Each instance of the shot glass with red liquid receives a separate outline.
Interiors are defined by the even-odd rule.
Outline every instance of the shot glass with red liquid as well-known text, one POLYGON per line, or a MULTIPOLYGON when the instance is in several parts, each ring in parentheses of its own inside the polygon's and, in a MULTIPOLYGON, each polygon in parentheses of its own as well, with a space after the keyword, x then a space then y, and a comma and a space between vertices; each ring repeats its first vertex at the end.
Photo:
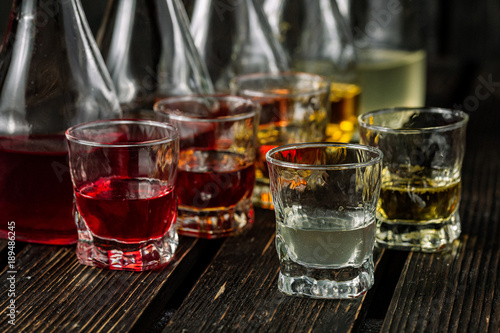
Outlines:
POLYGON ((180 147, 178 176, 176 187, 178 195, 178 216, 176 225, 178 234, 211 239, 238 234, 253 223, 254 213, 251 200, 255 179, 256 140, 260 107, 249 100, 237 96, 205 95, 162 99, 155 106, 157 120, 168 122, 177 128, 180 134, 180 147))
POLYGON ((81 264, 119 270, 142 271, 161 267, 171 261, 178 244, 178 239, 174 225, 177 214, 177 203, 175 189, 179 152, 179 132, 169 124, 146 120, 110 120, 85 123, 71 128, 66 131, 69 149, 69 163, 76 204, 75 220, 78 231, 77 256, 81 264))

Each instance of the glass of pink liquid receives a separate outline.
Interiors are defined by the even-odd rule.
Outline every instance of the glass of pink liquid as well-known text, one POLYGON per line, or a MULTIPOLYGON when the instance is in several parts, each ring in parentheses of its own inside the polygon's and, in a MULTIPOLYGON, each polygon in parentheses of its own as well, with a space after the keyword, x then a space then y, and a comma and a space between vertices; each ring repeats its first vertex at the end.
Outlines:
POLYGON ((176 225, 178 234, 211 239, 236 235, 253 224, 254 212, 251 200, 255 179, 255 167, 258 121, 260 106, 249 100, 240 97, 223 95, 206 95, 204 96, 192 96, 163 99, 155 104, 156 119, 173 124, 179 131, 180 137, 179 169, 176 187, 178 195, 178 216, 176 225))
POLYGON ((77 256, 81 264, 119 270, 141 271, 158 268, 166 264, 172 259, 178 244, 178 239, 174 225, 177 214, 177 200, 175 190, 179 152, 179 135, 177 130, 169 124, 146 120, 109 120, 86 123, 75 126, 66 131, 69 149, 69 165, 76 203, 75 219, 78 231, 77 256))

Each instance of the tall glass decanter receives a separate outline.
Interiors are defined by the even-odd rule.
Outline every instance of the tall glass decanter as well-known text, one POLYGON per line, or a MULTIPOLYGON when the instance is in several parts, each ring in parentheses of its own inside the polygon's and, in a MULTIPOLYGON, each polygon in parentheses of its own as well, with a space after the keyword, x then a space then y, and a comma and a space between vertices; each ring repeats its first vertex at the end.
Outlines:
POLYGON ((122 115, 110 78, 88 25, 79 0, 14 0, 7 30, 0 49, 0 237, 22 241, 52 244, 70 244, 76 242, 77 233, 73 215, 73 194, 67 158, 67 150, 64 132, 67 128, 78 123, 107 118, 117 118, 122 115))
POLYGON ((223 92, 229 91, 229 82, 237 75, 261 72, 277 72, 289 70, 288 62, 284 51, 279 43, 275 38, 261 4, 258 0, 221 1, 217 0, 195 0, 191 22, 191 31, 196 45, 202 58, 207 65, 211 78, 216 90, 223 92))
POLYGON ((110 0, 103 22, 98 32, 97 41, 110 73, 123 109, 127 115, 132 117, 148 118, 153 117, 153 106, 156 101, 164 97, 177 96, 195 94, 213 93, 213 87, 205 64, 201 59, 195 46, 189 28, 189 21, 181 0, 110 0))
POLYGON ((363 93, 360 110, 361 113, 384 108, 399 107, 420 107, 425 105, 426 91, 427 57, 426 48, 428 17, 426 9, 429 5, 429 1, 398 0, 348 0, 352 29, 359 59, 358 65, 363 93))
POLYGON ((331 107, 330 120, 327 130, 327 141, 349 142, 356 131, 356 127, 359 104, 359 98, 361 91, 358 80, 356 49, 347 19, 341 13, 335 0, 298 1, 294 0, 267 0, 264 4, 269 21, 273 23, 275 33, 279 34, 278 38, 291 61, 291 65, 294 70, 313 73, 325 76, 331 81, 331 90, 330 95, 331 107))

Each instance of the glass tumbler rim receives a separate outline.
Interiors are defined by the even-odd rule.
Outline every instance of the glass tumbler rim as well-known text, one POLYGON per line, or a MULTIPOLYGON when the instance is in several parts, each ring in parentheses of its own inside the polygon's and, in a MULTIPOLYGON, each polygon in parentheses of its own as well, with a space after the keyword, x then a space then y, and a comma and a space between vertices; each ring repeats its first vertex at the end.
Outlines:
POLYGON ((392 108, 386 108, 369 111, 358 116, 358 122, 359 126, 368 129, 375 130, 379 132, 406 134, 415 134, 425 132, 432 132, 445 131, 459 128, 464 126, 469 121, 469 116, 466 112, 459 110, 437 107, 394 107, 392 108), (376 125, 368 123, 368 118, 375 116, 392 113, 407 112, 410 111, 417 111, 421 113, 434 114, 446 114, 456 116, 456 121, 448 124, 415 128, 396 128, 380 125, 376 125))
POLYGON ((270 149, 266 154, 266 159, 268 163, 279 166, 294 169, 326 170, 342 170, 360 168, 366 167, 380 163, 383 159, 383 152, 378 148, 366 145, 352 143, 330 142, 308 142, 304 143, 296 143, 283 145, 270 149), (320 148, 322 147, 347 148, 370 152, 376 154, 375 156, 364 162, 349 163, 341 164, 333 164, 329 165, 323 164, 310 164, 296 163, 279 160, 271 156, 281 151, 304 148, 320 148))
POLYGON ((237 121, 246 119, 250 119, 259 115, 260 115, 261 108, 260 104, 256 103, 250 99, 240 96, 228 94, 204 94, 200 95, 191 95, 163 98, 156 102, 153 107, 155 113, 168 115, 168 116, 177 121, 190 122, 188 121, 199 122, 204 122, 211 123, 218 122, 237 121), (206 99, 207 98, 212 98, 220 100, 237 101, 244 103, 252 108, 250 111, 238 113, 238 114, 227 115, 218 117, 201 117, 191 116, 187 114, 181 114, 171 113, 160 109, 161 106, 171 103, 175 103, 189 101, 194 101, 206 99))
POLYGON ((65 131, 65 135, 68 141, 88 146, 112 148, 126 148, 144 146, 151 146, 159 144, 163 144, 175 141, 178 141, 180 136, 177 128, 170 124, 153 120, 137 119, 106 119, 104 120, 100 120, 82 123, 72 126, 65 131), (135 124, 152 126, 167 129, 169 134, 161 138, 134 142, 112 143, 101 142, 78 138, 75 132, 79 130, 102 127, 112 125, 130 125, 135 124))
POLYGON ((238 95, 241 95, 254 98, 269 97, 275 98, 308 96, 313 93, 328 93, 330 89, 330 81, 324 76, 318 74, 299 71, 285 71, 283 72, 268 72, 244 74, 234 77, 230 82, 230 89, 235 92, 239 90, 238 95), (242 88, 237 84, 244 80, 277 78, 280 77, 292 77, 307 78, 313 81, 324 83, 324 86, 316 89, 312 88, 305 91, 282 94, 258 89, 242 88))

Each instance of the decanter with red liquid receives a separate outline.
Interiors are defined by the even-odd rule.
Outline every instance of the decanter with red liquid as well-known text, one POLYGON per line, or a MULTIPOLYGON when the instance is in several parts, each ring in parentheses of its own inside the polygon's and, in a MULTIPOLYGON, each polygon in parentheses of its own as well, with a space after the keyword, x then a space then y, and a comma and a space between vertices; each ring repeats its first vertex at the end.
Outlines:
POLYGON ((69 244, 77 242, 77 233, 73 215, 73 192, 68 165, 67 144, 63 133, 68 127, 87 121, 121 117, 121 111, 111 80, 86 20, 80 0, 14 0, 6 33, 0 48, 0 237, 21 241, 50 244, 69 244))
POLYGON ((153 106, 156 101, 165 97, 213 93, 213 87, 205 64, 201 59, 193 41, 189 28, 189 20, 183 4, 180 0, 132 0, 110 0, 102 23, 97 35, 97 42, 108 68, 123 110, 127 117, 134 118, 154 118, 153 106))

